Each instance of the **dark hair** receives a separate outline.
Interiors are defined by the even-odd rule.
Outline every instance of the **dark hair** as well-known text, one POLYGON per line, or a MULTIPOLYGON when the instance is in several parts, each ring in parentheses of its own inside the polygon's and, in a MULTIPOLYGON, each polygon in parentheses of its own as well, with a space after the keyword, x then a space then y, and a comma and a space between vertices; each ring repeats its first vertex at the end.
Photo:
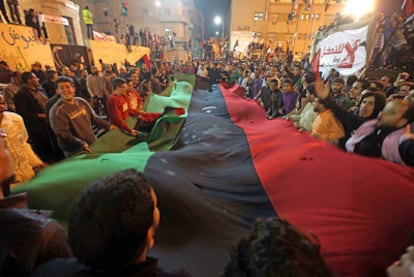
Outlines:
POLYGON ((126 83, 126 80, 122 78, 116 78, 112 80, 112 85, 114 90, 115 89, 122 86, 122 85, 126 83))
POLYGON ((346 83, 347 85, 352 86, 354 82, 356 82, 358 80, 357 76, 353 75, 352 75, 348 77, 346 83))
POLYGON ((285 78, 284 80, 283 78, 282 84, 288 84, 293 85, 293 83, 291 79, 287 78, 285 78))
POLYGON ((280 83, 279 82, 277 79, 273 78, 270 80, 270 83, 274 83, 276 86, 280 83))
POLYGON ((312 241, 287 221, 274 217, 264 219, 258 219, 248 237, 241 239, 237 245, 232 249, 230 260, 226 265, 222 276, 226 277, 235 276, 241 277, 256 276, 299 276, 303 277, 332 276, 331 271, 325 263, 321 256, 319 243, 312 241))
POLYGON ((153 225, 154 201, 151 194, 151 184, 142 174, 133 169, 127 169, 93 181, 77 198, 70 209, 68 223, 68 236, 70 245, 75 256, 82 263, 88 266, 93 270, 103 272, 115 272, 120 270, 136 257, 141 254, 145 247, 148 229, 153 225))
POLYGON ((20 74, 18 73, 22 73, 18 70, 14 71, 13 70, 12 77, 15 78, 20 74))
POLYGON ((60 83, 64 83, 68 82, 73 86, 74 86, 73 79, 69 77, 63 76, 62 76, 58 77, 58 78, 55 85, 56 87, 57 88, 60 83))
POLYGON ((368 88, 364 89, 365 92, 364 93, 370 92, 377 93, 384 93, 383 90, 380 89, 380 88, 369 86, 371 87, 366 87, 368 88))
POLYGON ((355 82, 357 82, 362 84, 362 90, 364 90, 370 87, 370 84, 367 80, 363 79, 359 79, 355 82))
POLYGON ((152 74, 152 73, 148 71, 144 73, 143 78, 145 80, 151 80, 152 74))
POLYGON ((384 74, 386 75, 383 75, 381 79, 384 78, 388 78, 389 79, 389 83, 393 83, 394 82, 394 78, 390 75, 388 74, 384 74))
POLYGON ((336 77, 333 81, 333 83, 339 83, 344 85, 345 83, 344 79, 339 77, 337 79, 336 77))
POLYGON ((141 83, 142 87, 143 86, 147 84, 150 84, 152 82, 150 80, 146 79, 144 79, 141 83))
POLYGON ((361 94, 361 98, 360 103, 362 103, 362 102, 365 98, 373 96, 375 100, 373 112, 367 119, 372 119, 377 118, 378 114, 382 111, 386 104, 386 97, 384 93, 375 88, 367 88, 365 93, 361 94))
POLYGON ((22 73, 22 78, 21 76, 22 81, 24 84, 28 83, 29 80, 33 78, 33 73, 31 72, 26 72, 28 71, 22 73))
POLYGON ((49 80, 55 75, 53 74, 57 74, 57 71, 53 70, 50 70, 46 71, 46 75, 48 81, 49 80))
POLYGON ((314 83, 316 79, 316 74, 313 72, 312 72, 309 71, 305 73, 304 78, 305 82, 309 84, 312 83, 314 83))
POLYGON ((312 95, 316 95, 316 89, 314 84, 311 84, 307 86, 306 91, 308 92, 312 95))

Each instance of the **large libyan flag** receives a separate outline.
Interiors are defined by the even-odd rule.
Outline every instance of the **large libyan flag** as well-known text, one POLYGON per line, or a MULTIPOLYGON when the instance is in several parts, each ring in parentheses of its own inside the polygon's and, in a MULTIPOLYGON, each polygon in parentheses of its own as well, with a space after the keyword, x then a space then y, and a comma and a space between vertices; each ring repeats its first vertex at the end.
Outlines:
MULTIPOLYGON (((324 257, 336 276, 384 276, 386 266, 396 260, 410 242, 410 235, 414 230, 414 169, 385 161, 346 153, 332 146, 299 132, 285 120, 267 120, 263 111, 254 101, 242 98, 238 86, 228 89, 222 86, 214 87, 212 92, 201 90, 189 91, 188 83, 178 83, 170 101, 166 97, 160 100, 166 106, 183 106, 188 112, 184 124, 177 123, 171 114, 171 123, 165 118, 159 130, 171 133, 166 147, 154 147, 139 139, 135 140, 116 132, 110 132, 97 142, 94 154, 77 156, 46 169, 30 182, 18 188, 15 192, 28 191, 30 207, 54 210, 54 216, 64 221, 73 198, 93 179, 126 168, 134 168, 142 172, 154 182, 154 188, 158 196, 161 215, 161 223, 155 249, 149 254, 160 258, 160 266, 166 269, 183 268, 195 276, 217 276, 227 259, 232 245, 248 231, 257 217, 277 216, 287 219, 306 233, 316 235, 321 244, 324 257), (171 130, 179 131, 176 140, 171 130)), ((156 141, 160 136, 154 135, 156 141)))

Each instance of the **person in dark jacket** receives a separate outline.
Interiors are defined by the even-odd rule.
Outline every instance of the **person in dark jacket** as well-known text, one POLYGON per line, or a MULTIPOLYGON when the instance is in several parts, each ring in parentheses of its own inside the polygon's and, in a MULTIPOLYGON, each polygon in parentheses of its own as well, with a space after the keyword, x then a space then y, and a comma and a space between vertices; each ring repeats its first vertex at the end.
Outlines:
POLYGON ((58 77, 58 75, 56 71, 54 70, 50 70, 46 72, 47 80, 41 84, 46 93, 49 99, 53 97, 56 93, 56 81, 58 77))
POLYGON ((30 140, 34 151, 38 154, 41 159, 47 163, 59 161, 63 158, 63 154, 57 146, 56 138, 50 126, 45 110, 47 99, 48 99, 44 90, 40 87, 38 78, 32 72, 23 72, 22 77, 23 87, 18 91, 14 98, 16 112, 22 116, 29 135, 30 140))
POLYGON ((335 116, 342 124, 345 130, 345 134, 344 138, 340 140, 338 145, 344 148, 344 145, 347 139, 349 139, 352 133, 367 120, 375 119, 385 106, 386 102, 385 94, 378 89, 372 88, 365 90, 361 93, 361 99, 357 113, 346 111, 343 107, 336 103, 334 99, 330 94, 328 86, 323 87, 322 81, 316 81, 316 94, 325 106, 327 108, 331 110, 335 116))
POLYGON ((157 197, 150 182, 140 173, 133 169, 127 169, 103 177, 92 182, 78 197, 74 202, 69 212, 68 227, 69 243, 77 259, 59 259, 47 263, 38 270, 35 275, 68 276, 105 276, 109 275, 116 276, 190 276, 183 271, 175 273, 166 273, 157 266, 157 258, 147 257, 147 252, 154 247, 154 239, 160 220, 160 214, 157 204, 157 197))

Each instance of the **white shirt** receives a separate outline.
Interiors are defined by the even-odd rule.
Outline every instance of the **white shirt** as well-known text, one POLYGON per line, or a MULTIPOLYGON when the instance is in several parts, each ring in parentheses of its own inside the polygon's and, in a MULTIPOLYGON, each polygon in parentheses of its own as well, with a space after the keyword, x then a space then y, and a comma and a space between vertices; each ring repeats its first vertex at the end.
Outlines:
POLYGON ((35 154, 28 142, 28 134, 21 116, 15 113, 5 111, 2 115, 2 119, 0 123, 0 127, 6 130, 8 134, 5 139, 8 151, 10 155, 13 165, 13 171, 16 176, 15 184, 27 181, 34 177, 35 173, 34 168, 43 164, 42 160, 35 154))

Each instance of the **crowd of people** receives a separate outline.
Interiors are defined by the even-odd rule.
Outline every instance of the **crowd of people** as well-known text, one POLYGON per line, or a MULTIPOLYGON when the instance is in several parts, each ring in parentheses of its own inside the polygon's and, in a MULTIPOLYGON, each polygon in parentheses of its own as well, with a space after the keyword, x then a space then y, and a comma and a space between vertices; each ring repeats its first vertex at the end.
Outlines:
MULTIPOLYGON (((121 171, 93 181, 78 197, 70 210, 67 236, 57 222, 49 218, 47 212, 28 210, 26 195, 9 196, 10 188, 31 179, 44 168, 74 154, 93 151, 90 146, 97 138, 97 129, 118 130, 134 137, 152 124, 163 114, 146 112, 143 108, 144 101, 150 94, 159 94, 172 83, 176 73, 190 74, 210 86, 221 82, 228 86, 237 85, 244 89, 244 97, 255 101, 263 108, 264 114, 269 120, 279 119, 288 120, 300 131, 350 152, 381 159, 407 166, 414 166, 414 76, 409 68, 403 69, 395 77, 386 72, 374 78, 343 76, 333 69, 325 81, 304 63, 295 63, 287 57, 276 56, 269 60, 190 60, 177 63, 152 61, 150 65, 132 66, 127 61, 118 68, 112 64, 92 65, 87 69, 70 66, 55 70, 50 68, 44 71, 41 62, 33 62, 31 72, 10 71, 6 61, 0 61, 0 83, 9 84, 0 95, 0 224, 26 224, 30 227, 21 232, 11 232, 12 228, 0 228, 1 253, 0 258, 0 274, 69 275, 87 275, 190 276, 184 269, 168 273, 157 267, 157 259, 148 256, 147 252, 155 246, 154 237, 160 221, 156 192, 152 188, 151 182, 134 170, 121 171), (136 126, 131 127, 125 121, 130 116, 137 118, 136 126), (26 238, 39 238, 32 242, 26 238)), ((304 234, 282 218, 257 219, 251 233, 236 244, 228 262, 223 268, 222 276, 333 276, 324 261, 316 238, 304 234)), ((414 247, 409 247, 399 262, 389 267, 388 276, 408 276, 414 272, 414 247)), ((151 41, 146 35, 139 40, 145 46, 151 41)), ((132 37, 127 38, 128 43, 139 43, 132 37)))
POLYGON ((239 83, 246 91, 246 97, 254 99, 262 105, 269 119, 280 118, 293 121, 295 126, 301 131, 307 131, 313 136, 324 140, 348 151, 368 156, 381 158, 410 166, 414 166, 414 147, 413 134, 411 129, 414 119, 414 109, 413 105, 414 91, 407 72, 402 72, 394 79, 386 73, 378 78, 357 78, 353 75, 346 78, 338 76, 338 72, 332 71, 331 76, 325 83, 311 71, 304 71, 298 63, 292 71, 286 67, 279 68, 263 64, 252 68, 242 64, 240 68, 242 75, 237 74, 237 70, 230 70, 230 79, 239 83), (399 115, 391 115, 391 111, 399 115))
MULTIPOLYGON (((251 98, 264 108, 264 113, 269 120, 277 118, 291 121, 301 131, 340 147, 347 151, 380 158, 409 166, 414 166, 414 136, 410 128, 414 121, 414 93, 408 72, 402 72, 394 79, 388 74, 375 78, 340 77, 333 69, 329 80, 323 80, 310 70, 306 70, 296 63, 289 67, 285 61, 273 61, 268 63, 256 60, 231 61, 195 61, 176 63, 152 61, 149 68, 144 63, 141 67, 123 66, 116 68, 109 64, 103 64, 102 69, 91 65, 91 72, 73 67, 62 68, 59 72, 52 70, 44 72, 40 63, 33 63, 31 72, 12 72, 5 61, 1 61, 0 80, 9 84, 0 96, 0 126, 2 130, 2 145, 8 149, 7 158, 13 161, 2 183, 6 197, 8 192, 7 185, 14 185, 31 179, 38 171, 63 158, 83 151, 90 152, 90 144, 96 140, 95 126, 105 129, 118 129, 132 136, 140 132, 139 128, 132 128, 125 124, 126 117, 135 116, 143 121, 152 122, 162 115, 147 113, 142 110, 142 103, 151 93, 159 93, 171 83, 176 73, 192 74, 212 85, 222 82, 232 85, 239 85, 244 89, 246 98, 251 98)), ((119 254, 114 250, 99 253, 102 249, 117 249, 118 239, 108 241, 108 248, 78 247, 78 241, 95 243, 90 236, 95 237, 99 231, 89 232, 92 224, 111 231, 100 223, 90 221, 99 220, 93 216, 83 219, 79 216, 91 205, 96 206, 95 192, 101 189, 112 195, 118 184, 123 178, 136 180, 131 188, 125 188, 125 200, 133 195, 139 198, 142 191, 134 192, 146 179, 135 172, 129 171, 115 174, 96 181, 81 195, 83 206, 75 205, 69 225, 69 244, 76 258, 68 258, 67 252, 53 257, 65 258, 50 261, 39 268, 39 275, 48 272, 58 273, 69 264, 75 272, 88 272, 119 273, 152 270, 164 272, 156 268, 156 259, 146 257, 146 250, 153 246, 151 239, 156 221, 149 218, 145 225, 133 227, 145 235, 131 249, 130 256, 117 259, 110 255, 119 254), (117 260, 113 264, 107 262, 117 260)), ((265 244, 257 242, 263 239, 271 246, 274 240, 286 233, 283 228, 295 230, 289 223, 278 219, 260 219, 254 228, 268 229, 275 237, 260 238, 254 230, 251 237, 241 240, 224 271, 222 276, 246 276, 251 273, 262 270, 256 254, 265 244), (242 271, 247 275, 238 275, 242 271)), ((310 276, 331 276, 329 269, 320 257, 319 246, 305 236, 306 245, 312 249, 296 249, 295 253, 284 259, 310 259, 311 267, 304 269, 299 266, 294 268, 284 265, 270 265, 265 271, 274 272, 282 270, 310 276), (314 254, 299 258, 304 253, 309 251, 314 254)), ((147 214, 155 209, 155 192, 150 189, 144 193, 151 198, 147 214)), ((280 239, 285 243, 287 248, 292 247, 292 237, 280 239)), ((171 276, 189 276, 185 271, 178 271, 171 276)), ((110 211, 102 210, 103 214, 108 215, 110 211)), ((105 220, 106 224, 112 224, 112 221, 105 220)), ((136 214, 143 213, 141 208, 136 214)), ((125 216, 134 216, 134 212, 125 216)), ((298 236, 304 236, 296 230, 298 236)), ((279 246, 281 242, 274 241, 279 246)))

